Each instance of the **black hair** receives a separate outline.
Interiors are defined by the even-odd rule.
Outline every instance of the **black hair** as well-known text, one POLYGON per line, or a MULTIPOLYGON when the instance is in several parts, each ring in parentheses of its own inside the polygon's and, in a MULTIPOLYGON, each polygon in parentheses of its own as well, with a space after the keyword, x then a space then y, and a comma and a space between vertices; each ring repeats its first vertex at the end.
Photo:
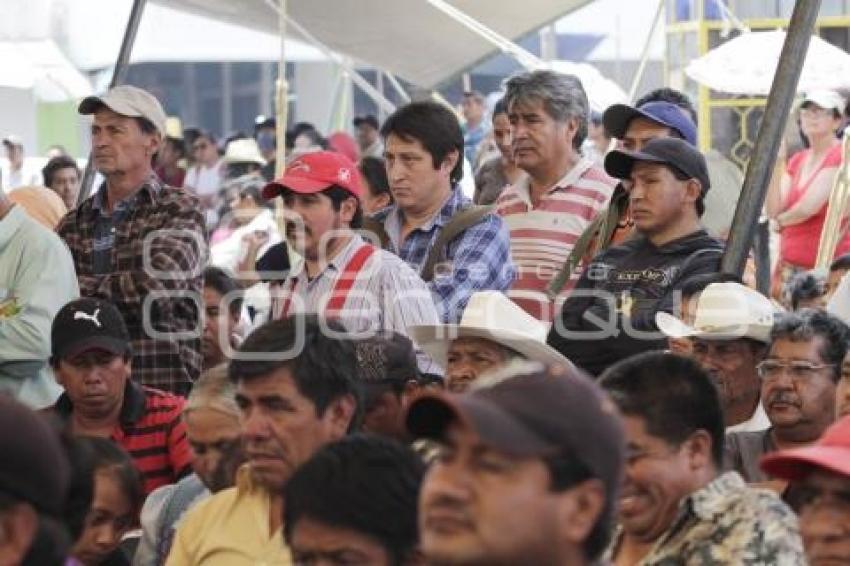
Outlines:
POLYGON ((317 145, 327 150, 327 142, 321 135, 316 127, 312 123, 306 122, 298 122, 289 130, 285 133, 285 147, 288 149, 293 149, 296 138, 303 134, 309 137, 313 145, 317 145))
POLYGON ((284 488, 284 534, 290 545, 293 533, 300 519, 305 518, 333 527, 345 528, 364 535, 377 542, 385 549, 393 566, 405 566, 416 551, 419 539, 417 522, 418 494, 424 473, 424 465, 411 448, 391 439, 370 435, 357 434, 324 446, 296 471, 284 488))
POLYGON ((380 132, 385 140, 391 133, 406 141, 418 140, 431 156, 434 170, 438 168, 452 152, 456 152, 457 162, 451 172, 450 179, 453 184, 462 180, 463 172, 464 142, 462 130, 455 114, 443 105, 432 101, 411 102, 397 109, 384 123, 380 132))
POLYGON ((649 92, 635 102, 634 107, 639 108, 645 104, 652 102, 667 102, 675 105, 684 110, 688 115, 695 125, 698 125, 698 115, 694 106, 689 97, 680 91, 667 87, 662 87, 649 92))
POLYGON ((173 151, 179 155, 179 158, 185 158, 187 154, 186 143, 185 145, 184 140, 178 138, 167 136, 164 141, 165 144, 170 145, 173 151))
POLYGON ((134 117, 134 118, 142 132, 149 135, 153 135, 159 132, 158 128, 154 124, 153 122, 146 118, 142 117, 134 117))
POLYGON ((718 470, 722 467, 725 436, 724 418, 717 390, 711 379, 703 368, 695 360, 664 352, 647 352, 627 359, 609 368, 601 377, 600 384, 625 416, 634 416, 642 419, 649 434, 663 440, 671 446, 678 446, 699 430, 707 431, 712 441, 712 459, 718 470))
MULTIPOLYGON (((670 170, 675 178, 680 181, 688 181, 695 178, 693 176, 686 173, 674 165, 668 164, 663 164, 663 166, 670 170)), ((704 214, 705 208, 704 200, 707 193, 707 188, 702 186, 700 195, 695 202, 695 208, 698 216, 700 217, 704 214)), ((671 129, 671 133, 676 131, 671 129)))
POLYGON ((775 321, 770 334, 770 352, 777 340, 783 339, 795 342, 808 341, 818 337, 822 337, 822 345, 819 354, 825 364, 832 365, 833 380, 837 382, 841 375, 841 364, 847 352, 850 339, 850 328, 838 318, 820 309, 803 309, 796 312, 784 313, 775 321))
MULTIPOLYGON (((592 472, 578 460, 570 455, 562 452, 554 456, 545 457, 544 462, 550 474, 550 489, 554 492, 563 492, 584 481, 593 478, 592 472)), ((583 550, 586 559, 591 562, 595 562, 609 545, 613 527, 616 503, 610 496, 606 496, 603 510, 590 533, 583 543, 583 550)))
POLYGON ((826 278, 820 273, 813 271, 805 271, 793 274, 785 284, 783 292, 786 302, 795 311, 799 308, 802 301, 816 299, 823 296, 826 291, 826 278))
POLYGON ((86 437, 81 439, 81 444, 87 444, 90 451, 92 469, 95 474, 100 471, 105 471, 109 473, 116 479, 119 486, 129 502, 131 507, 131 516, 137 519, 145 498, 141 474, 129 454, 114 442, 108 439, 97 437, 86 437))
POLYGON ((507 104, 504 97, 497 100, 495 104, 492 112, 492 116, 494 117, 500 114, 506 114, 506 116, 508 112, 507 108, 507 104))
POLYGON ((386 170, 385 162, 382 158, 370 156, 366 156, 361 158, 358 164, 358 168, 361 174, 368 184, 371 193, 375 196, 386 194, 390 197, 390 203, 394 202, 393 201, 386 170))
POLYGON ((81 176, 81 172, 75 160, 67 155, 60 155, 49 160, 42 170, 44 185, 47 187, 51 187, 54 175, 60 170, 65 169, 74 169, 79 179, 81 176))
POLYGON ((829 268, 830 272, 850 270, 850 253, 841 256, 835 259, 831 264, 829 268))
POLYGON ((243 300, 241 291, 241 287, 232 276, 232 275, 222 268, 214 266, 207 266, 203 272, 203 286, 208 287, 214 290, 223 297, 232 293, 233 294, 228 306, 230 312, 232 316, 238 316, 241 311, 243 300))
POLYGON ((238 162, 234 163, 228 163, 226 167, 226 173, 225 178, 228 180, 232 180, 259 171, 261 171, 262 167, 259 163, 253 162, 238 162))
POLYGON ((300 394, 310 400, 315 406, 317 415, 321 417, 332 402, 347 395, 352 395, 357 405, 350 429, 358 427, 362 410, 356 365, 356 352, 353 340, 345 336, 346 330, 337 320, 323 320, 312 314, 300 314, 266 323, 252 332, 241 345, 228 368, 229 378, 234 382, 249 382, 255 379, 266 377, 282 368, 289 370, 300 394), (261 354, 278 354, 273 356, 261 354))
POLYGON ((686 279, 681 287, 681 297, 686 298, 691 297, 703 291, 710 285, 716 283, 735 283, 743 285, 742 279, 736 275, 716 272, 717 273, 707 273, 695 275, 686 279))
POLYGON ((357 202, 357 206, 353 217, 350 224, 352 229, 358 229, 362 227, 363 221, 363 210, 360 200, 347 190, 336 185, 333 185, 321 192, 329 197, 332 202, 333 209, 337 212, 341 211, 341 206, 343 202, 351 198, 355 198, 357 202))
POLYGON ((379 123, 377 119, 374 115, 364 115, 362 116, 358 116, 353 119, 352 123, 355 127, 359 127, 362 124, 366 124, 377 130, 379 129, 379 123))

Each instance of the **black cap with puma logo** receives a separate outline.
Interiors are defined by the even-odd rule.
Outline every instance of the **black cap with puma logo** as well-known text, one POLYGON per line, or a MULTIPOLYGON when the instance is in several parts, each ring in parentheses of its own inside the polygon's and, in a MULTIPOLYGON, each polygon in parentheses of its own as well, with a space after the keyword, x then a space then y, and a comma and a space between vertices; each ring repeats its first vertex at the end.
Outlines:
POLYGON ((102 349, 120 356, 131 352, 130 336, 120 313, 114 305, 103 300, 91 298, 81 298, 68 303, 59 311, 54 319, 51 331, 52 359, 55 364, 61 359, 68 359, 90 349, 102 349))

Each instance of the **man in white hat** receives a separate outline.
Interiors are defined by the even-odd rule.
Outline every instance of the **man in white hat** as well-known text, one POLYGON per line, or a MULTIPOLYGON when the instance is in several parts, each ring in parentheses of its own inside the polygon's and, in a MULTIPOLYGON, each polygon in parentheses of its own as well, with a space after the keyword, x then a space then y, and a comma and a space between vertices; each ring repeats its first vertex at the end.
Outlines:
POLYGON ((422 325, 410 327, 411 337, 431 358, 445 370, 445 385, 451 392, 463 392, 482 374, 505 366, 515 358, 541 362, 548 365, 557 364, 572 368, 571 362, 545 343, 549 325, 539 321, 498 291, 483 291, 472 294, 459 324, 422 325))
POLYGON ((262 173, 262 169, 266 162, 261 153, 257 141, 252 138, 244 138, 234 140, 227 144, 225 154, 222 159, 226 166, 225 179, 233 179, 241 177, 245 175, 254 175, 258 178, 263 179, 262 173))
POLYGON ((201 275, 206 253, 206 239, 204 221, 197 198, 183 190, 163 184, 153 170, 153 159, 162 148, 166 127, 166 115, 158 100, 147 91, 128 85, 122 85, 109 90, 105 95, 84 98, 78 108, 80 114, 93 116, 90 127, 93 165, 106 179, 98 191, 63 218, 56 230, 72 252, 82 296, 107 300, 118 308, 130 334, 133 354, 133 378, 144 385, 185 395, 201 372, 200 338, 193 337, 199 324, 198 299, 202 289, 201 275))
POLYGON ((708 373, 718 390, 727 432, 744 431, 763 431, 771 426, 761 402, 761 383, 756 366, 764 357, 777 308, 768 298, 742 284, 731 282, 710 283, 698 296, 692 325, 666 312, 656 313, 656 323, 661 331, 672 338, 689 338, 693 344, 693 357, 708 373))

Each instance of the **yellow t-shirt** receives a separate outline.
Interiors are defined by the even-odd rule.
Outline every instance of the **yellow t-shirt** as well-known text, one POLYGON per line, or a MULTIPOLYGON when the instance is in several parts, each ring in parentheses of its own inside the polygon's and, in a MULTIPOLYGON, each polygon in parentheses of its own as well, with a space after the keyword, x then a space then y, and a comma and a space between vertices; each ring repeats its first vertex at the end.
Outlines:
POLYGON ((177 531, 165 566, 293 566, 289 550, 284 543, 281 529, 274 533, 269 533, 270 497, 264 489, 253 484, 249 466, 244 464, 237 472, 236 486, 222 491, 199 504, 186 514, 177 531))

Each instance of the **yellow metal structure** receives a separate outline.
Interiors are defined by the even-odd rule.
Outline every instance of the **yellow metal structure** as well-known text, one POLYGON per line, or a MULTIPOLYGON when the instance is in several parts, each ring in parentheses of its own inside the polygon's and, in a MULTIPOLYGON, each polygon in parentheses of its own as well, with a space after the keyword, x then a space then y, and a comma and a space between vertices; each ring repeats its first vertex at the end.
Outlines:
MULTIPOLYGON (((665 76, 668 85, 688 94, 696 103, 699 121, 699 145, 702 150, 716 149, 744 170, 754 145, 766 98, 745 97, 717 92, 698 84, 686 76, 684 70, 687 64, 740 33, 727 22, 719 19, 706 19, 707 6, 713 6, 716 0, 667 0, 665 76), (690 17, 678 20, 684 10, 690 17), (681 9, 684 3, 688 9, 681 9)), ((850 15, 832 16, 827 15, 818 19, 815 32, 823 39, 829 41, 846 50, 850 47, 850 15)), ((787 28, 793 2, 782 2, 785 18, 768 17, 760 18, 749 18, 739 13, 735 14, 752 31, 761 31, 787 28)), ((850 0, 832 0, 832 9, 838 13, 850 14, 850 0)), ((725 0, 733 12, 741 1, 725 0)), ((762 2, 758 4, 776 9, 775 2, 762 2)), ((748 9, 755 12, 756 2, 750 1, 748 9)))

